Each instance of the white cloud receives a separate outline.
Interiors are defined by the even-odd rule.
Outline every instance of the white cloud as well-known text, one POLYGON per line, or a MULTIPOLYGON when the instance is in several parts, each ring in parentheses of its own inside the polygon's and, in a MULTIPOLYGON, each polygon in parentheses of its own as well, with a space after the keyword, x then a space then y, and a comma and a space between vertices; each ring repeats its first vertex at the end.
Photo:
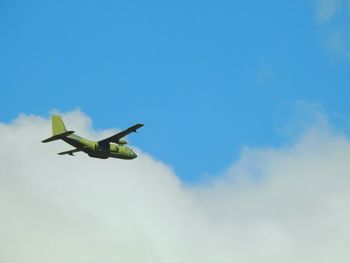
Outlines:
MULTIPOLYGON (((336 262, 348 262, 350 255, 348 250, 350 231, 350 191, 350 143, 347 138, 326 128, 315 125, 295 145, 276 149, 245 149, 241 156, 223 176, 197 186, 184 186, 170 168, 145 153, 139 152, 139 159, 129 161, 92 159, 82 154, 76 157, 59 156, 54 153, 68 148, 63 142, 41 144, 40 140, 49 136, 50 122, 40 117, 22 115, 10 124, 0 124, 0 262, 12 263, 23 262, 153 262, 336 262)), ((87 135, 98 136, 91 127, 89 119, 78 110, 64 116, 67 126, 87 135)))

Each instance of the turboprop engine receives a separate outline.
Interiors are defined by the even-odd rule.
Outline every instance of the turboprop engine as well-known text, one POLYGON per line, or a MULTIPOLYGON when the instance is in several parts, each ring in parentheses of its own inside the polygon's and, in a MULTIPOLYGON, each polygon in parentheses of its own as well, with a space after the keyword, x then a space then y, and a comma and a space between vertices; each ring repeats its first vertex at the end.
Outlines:
POLYGON ((128 142, 124 139, 119 139, 118 141, 118 145, 126 145, 127 143, 128 142))

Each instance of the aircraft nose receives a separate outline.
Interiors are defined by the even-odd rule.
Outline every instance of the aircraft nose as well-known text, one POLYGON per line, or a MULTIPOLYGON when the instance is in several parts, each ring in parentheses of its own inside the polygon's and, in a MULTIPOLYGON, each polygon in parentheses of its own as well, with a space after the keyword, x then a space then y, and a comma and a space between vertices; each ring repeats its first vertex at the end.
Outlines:
POLYGON ((133 159, 138 157, 137 156, 135 153, 135 152, 131 152, 133 153, 131 155, 133 159))

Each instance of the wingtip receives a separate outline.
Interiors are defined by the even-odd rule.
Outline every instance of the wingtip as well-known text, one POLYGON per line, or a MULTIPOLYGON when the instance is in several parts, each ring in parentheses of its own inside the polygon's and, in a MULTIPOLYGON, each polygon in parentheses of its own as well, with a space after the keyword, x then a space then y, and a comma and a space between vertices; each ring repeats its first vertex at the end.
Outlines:
POLYGON ((136 131, 144 126, 145 125, 140 123, 136 125, 134 132, 137 133, 138 133, 138 131, 136 131))

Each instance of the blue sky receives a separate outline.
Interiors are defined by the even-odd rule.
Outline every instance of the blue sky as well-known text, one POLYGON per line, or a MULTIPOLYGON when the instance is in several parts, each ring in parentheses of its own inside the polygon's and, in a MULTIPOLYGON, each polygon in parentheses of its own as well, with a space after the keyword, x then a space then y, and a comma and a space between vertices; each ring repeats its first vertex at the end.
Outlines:
POLYGON ((140 135, 130 137, 133 144, 170 165, 186 181, 196 181, 206 174, 219 174, 237 157, 246 145, 256 147, 281 144, 285 139, 279 132, 280 127, 291 117, 290 107, 301 100, 320 105, 330 113, 335 113, 345 119, 350 117, 349 97, 350 71, 350 33, 349 4, 346 0, 330 1, 122 1, 14 1, 0 2, 0 88, 1 92, 0 121, 8 122, 22 112, 47 116, 52 109, 67 111, 79 108, 92 118, 96 129, 103 129, 113 127, 123 128, 138 122, 146 123, 140 135))

